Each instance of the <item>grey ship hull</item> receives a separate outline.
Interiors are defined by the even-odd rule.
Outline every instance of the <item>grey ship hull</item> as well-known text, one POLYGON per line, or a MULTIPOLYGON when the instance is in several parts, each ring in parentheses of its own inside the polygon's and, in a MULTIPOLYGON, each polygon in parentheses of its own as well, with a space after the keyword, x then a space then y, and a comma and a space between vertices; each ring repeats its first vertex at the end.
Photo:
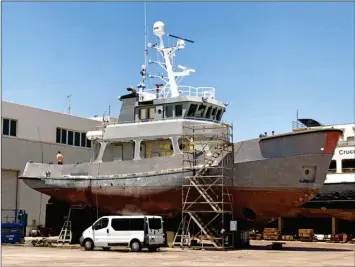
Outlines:
MULTIPOLYGON (((333 153, 338 141, 341 131, 332 129, 285 134, 235 143, 235 154, 234 158, 235 170, 233 180, 229 185, 230 191, 233 195, 233 208, 234 216, 238 219, 247 219, 262 224, 286 213, 292 209, 301 206, 317 195, 324 182, 333 153)), ((73 165, 69 164, 61 165, 33 163, 28 163, 21 177, 29 187, 62 201, 73 204, 82 203, 99 209, 105 212, 120 214, 134 213, 159 214, 166 216, 174 216, 180 213, 181 207, 181 185, 188 182, 183 178, 187 175, 182 168, 182 154, 177 154, 166 157, 117 162, 86 163, 73 165)))

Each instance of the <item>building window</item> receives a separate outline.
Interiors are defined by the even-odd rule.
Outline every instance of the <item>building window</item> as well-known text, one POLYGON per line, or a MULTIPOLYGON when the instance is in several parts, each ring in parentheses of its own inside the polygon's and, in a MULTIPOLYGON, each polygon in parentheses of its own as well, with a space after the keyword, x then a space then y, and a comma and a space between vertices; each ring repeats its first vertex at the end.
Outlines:
POLYGON ((66 144, 67 142, 67 130, 63 129, 61 129, 61 142, 62 144, 66 144))
POLYGON ((86 138, 86 133, 73 131, 68 130, 60 128, 56 128, 56 143, 64 144, 69 145, 73 145, 79 147, 86 147, 91 148, 91 141, 86 138))
POLYGON ((336 161, 334 160, 332 160, 329 167, 329 173, 335 173, 336 171, 336 161))
POLYGON ((79 132, 75 132, 74 137, 75 137, 74 140, 74 145, 76 146, 80 146, 80 133, 79 132))
POLYGON ((91 140, 87 139, 86 138, 87 143, 87 147, 90 148, 91 148, 91 140))
POLYGON ((74 135, 73 137, 73 131, 68 131, 68 145, 73 145, 73 139, 74 135))
POLYGON ((85 147, 86 145, 86 134, 85 133, 81 133, 81 147, 85 147))
POLYGON ((167 106, 165 106, 165 117, 172 117, 173 115, 173 106, 169 105, 167 106))
POLYGON ((342 162, 342 171, 345 172, 355 172, 355 159, 343 159, 342 162))
POLYGON ((3 135, 12 136, 17 136, 17 120, 7 119, 3 119, 3 135))
POLYGON ((182 116, 182 105, 178 104, 180 105, 175 105, 175 116, 178 117, 182 116))
POLYGON ((61 130, 62 129, 58 128, 56 130, 56 143, 60 143, 61 141, 61 130))

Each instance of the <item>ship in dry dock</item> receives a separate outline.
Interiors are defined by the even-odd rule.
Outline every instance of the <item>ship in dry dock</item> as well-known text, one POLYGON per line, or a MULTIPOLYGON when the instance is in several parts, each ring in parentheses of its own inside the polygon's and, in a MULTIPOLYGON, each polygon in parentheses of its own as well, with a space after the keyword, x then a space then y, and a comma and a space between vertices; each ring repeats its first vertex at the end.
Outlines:
MULTIPOLYGON (((191 125, 210 126, 223 124, 222 119, 228 104, 217 100, 214 87, 196 87, 180 85, 181 79, 192 74, 195 70, 181 65, 175 66, 176 52, 185 48, 186 44, 193 41, 172 35, 177 41, 176 46, 166 47, 164 43, 165 25, 161 22, 156 22, 153 27, 153 31, 160 41, 156 44, 148 43, 148 48, 155 49, 162 58, 162 62, 149 60, 149 63, 159 65, 167 75, 149 75, 145 64, 141 69, 142 79, 136 88, 128 88, 128 93, 118 98, 122 103, 118 122, 114 124, 104 123, 102 128, 88 133, 87 138, 92 140, 94 156, 91 162, 63 165, 29 162, 20 178, 30 187, 51 197, 72 204, 82 204, 96 208, 104 212, 115 214, 133 213, 154 214, 173 217, 181 212, 181 196, 182 186, 186 181, 185 176, 190 174, 183 169, 182 151, 194 148, 197 152, 207 149, 214 155, 216 148, 211 145, 204 148, 193 146, 194 140, 184 138, 184 127, 191 125), (154 89, 146 88, 147 78, 161 80, 154 89)), ((295 132, 258 138, 234 143, 232 156, 234 157, 234 176, 228 187, 233 196, 233 213, 235 218, 262 224, 285 214, 290 210, 301 206, 317 195, 324 182, 330 162, 342 131, 338 129, 316 129, 303 132, 295 132)), ((216 132, 208 131, 195 138, 208 140, 216 132)), ((212 160, 218 166, 226 155, 222 154, 212 160)))
POLYGON ((355 124, 324 125, 313 119, 299 119, 294 126, 294 131, 304 131, 310 129, 339 129, 343 131, 329 167, 329 172, 326 177, 325 183, 318 194, 310 201, 306 203, 301 207, 290 212, 289 217, 300 215, 306 217, 313 218, 332 217, 348 221, 355 221, 355 124))

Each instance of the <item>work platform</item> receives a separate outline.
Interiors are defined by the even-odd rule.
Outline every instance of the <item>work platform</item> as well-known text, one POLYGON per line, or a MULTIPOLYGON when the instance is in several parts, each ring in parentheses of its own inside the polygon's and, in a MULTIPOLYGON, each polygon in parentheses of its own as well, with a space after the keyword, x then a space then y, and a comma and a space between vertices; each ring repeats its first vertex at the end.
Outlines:
POLYGON ((218 125, 206 125, 184 126, 184 132, 182 148, 183 154, 183 168, 186 174, 186 181, 182 186, 182 219, 173 242, 173 246, 187 247, 192 248, 206 248, 211 247, 217 249, 230 249, 234 247, 234 236, 230 229, 233 224, 233 213, 232 196, 228 189, 233 185, 234 167, 234 159, 233 130, 232 125, 222 124, 218 125))

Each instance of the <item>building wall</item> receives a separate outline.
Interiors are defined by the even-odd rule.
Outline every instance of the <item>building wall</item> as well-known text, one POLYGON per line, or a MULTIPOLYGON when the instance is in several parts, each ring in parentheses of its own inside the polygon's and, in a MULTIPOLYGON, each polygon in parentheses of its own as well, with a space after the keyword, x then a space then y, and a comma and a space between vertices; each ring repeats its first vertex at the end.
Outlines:
POLYGON ((2 169, 1 173, 2 179, 1 196, 2 209, 24 209, 28 214, 28 224, 27 233, 37 225, 45 225, 46 205, 48 203, 49 197, 34 190, 25 185, 18 177, 24 169, 26 162, 30 161, 39 162, 56 162, 56 154, 60 150, 64 157, 64 163, 73 163, 89 161, 93 155, 92 149, 85 147, 79 147, 56 143, 56 127, 82 132, 96 129, 94 128, 101 123, 95 120, 72 116, 67 114, 53 112, 2 101, 2 117, 8 119, 17 120, 17 137, 2 135, 2 169))

